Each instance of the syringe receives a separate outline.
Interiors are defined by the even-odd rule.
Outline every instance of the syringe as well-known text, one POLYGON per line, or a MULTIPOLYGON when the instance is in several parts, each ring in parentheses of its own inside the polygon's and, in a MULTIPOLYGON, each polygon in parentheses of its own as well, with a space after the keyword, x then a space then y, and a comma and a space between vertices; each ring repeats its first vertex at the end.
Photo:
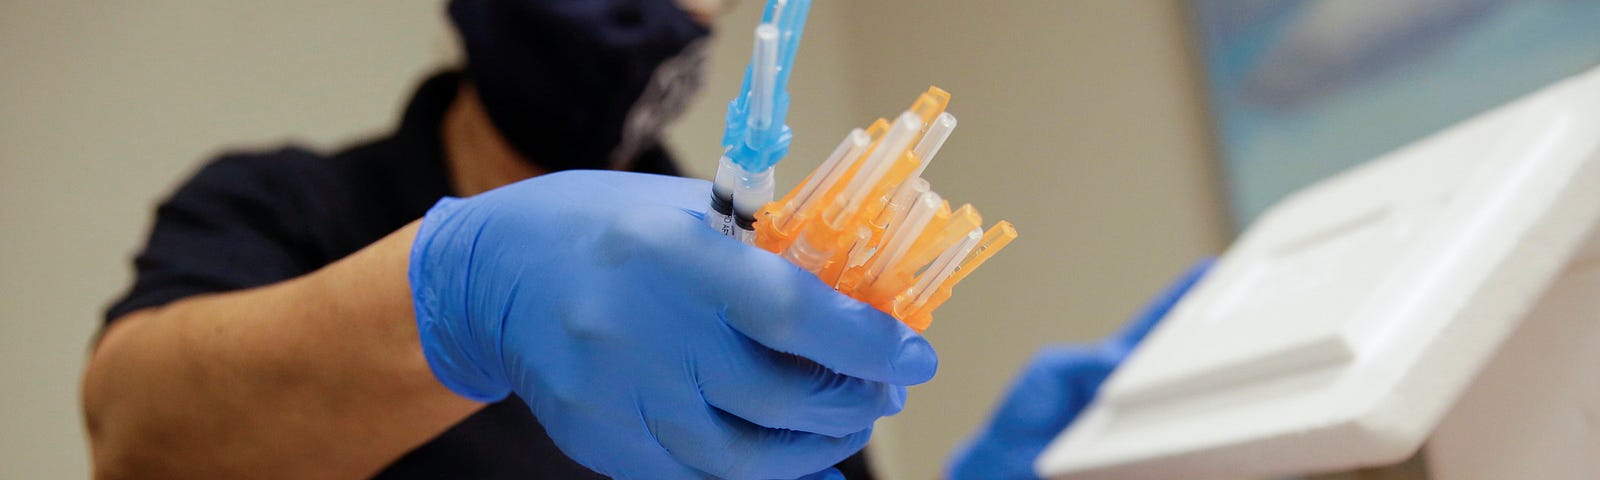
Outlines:
POLYGON ((785 123, 789 102, 787 86, 811 1, 807 0, 769 0, 762 22, 755 30, 755 46, 740 94, 729 104, 723 140, 723 151, 713 185, 711 208, 706 217, 708 225, 746 243, 752 243, 757 211, 772 200, 774 187, 772 175, 773 166, 786 155, 792 139, 792 131, 785 123))
POLYGON ((970 204, 954 209, 921 176, 958 124, 954 115, 945 111, 950 95, 944 90, 932 86, 892 122, 880 118, 866 128, 852 130, 827 159, 787 196, 762 208, 755 226, 755 245, 813 273, 840 292, 878 308, 920 332, 932 322, 932 313, 951 297, 954 286, 1018 236, 1014 226, 1003 220, 985 231, 981 214, 970 204))

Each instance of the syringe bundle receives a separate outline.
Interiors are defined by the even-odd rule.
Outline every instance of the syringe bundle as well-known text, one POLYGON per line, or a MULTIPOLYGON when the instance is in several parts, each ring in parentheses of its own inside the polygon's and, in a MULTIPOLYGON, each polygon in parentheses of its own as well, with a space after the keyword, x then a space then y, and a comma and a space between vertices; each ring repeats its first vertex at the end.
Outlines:
POLYGON ((893 122, 880 118, 866 129, 853 129, 827 159, 787 196, 762 208, 755 221, 755 244, 808 270, 843 293, 881 309, 921 332, 932 322, 932 312, 950 297, 953 286, 1018 236, 1010 222, 1002 221, 984 231, 980 214, 970 204, 954 209, 920 176, 956 126, 955 117, 945 111, 950 95, 937 87, 932 87, 893 122))

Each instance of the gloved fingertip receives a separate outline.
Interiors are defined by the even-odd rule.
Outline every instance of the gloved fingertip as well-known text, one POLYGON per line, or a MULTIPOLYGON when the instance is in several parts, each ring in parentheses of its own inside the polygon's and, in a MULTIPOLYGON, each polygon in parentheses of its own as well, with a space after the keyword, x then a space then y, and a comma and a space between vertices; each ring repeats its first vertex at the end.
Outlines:
POLYGON ((829 468, 829 469, 799 478, 798 480, 847 480, 840 471, 835 468, 829 468))
POLYGON ((914 385, 924 383, 930 380, 935 376, 938 365, 937 355, 930 343, 920 335, 913 335, 904 339, 901 343, 895 357, 893 366, 899 385, 914 385))

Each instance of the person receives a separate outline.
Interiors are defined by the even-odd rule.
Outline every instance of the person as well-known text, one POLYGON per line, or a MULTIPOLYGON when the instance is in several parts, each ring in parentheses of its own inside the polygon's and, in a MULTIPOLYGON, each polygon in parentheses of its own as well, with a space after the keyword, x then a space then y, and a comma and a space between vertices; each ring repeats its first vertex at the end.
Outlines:
MULTIPOLYGON (((833 478, 871 478, 861 453, 876 420, 903 408, 907 387, 932 379, 938 360, 928 341, 887 315, 838 293, 778 258, 719 235, 701 223, 710 185, 682 177, 658 138, 661 126, 675 117, 695 88, 715 3, 656 0, 452 0, 447 9, 467 51, 464 69, 434 75, 420 86, 392 134, 325 156, 297 147, 227 154, 207 164, 160 205, 131 288, 111 306, 83 377, 83 402, 96 478, 833 478)), ((1032 423, 1008 403, 952 464, 953 476, 1027 467, 994 452, 1035 440, 1017 430, 1032 423)), ((1060 373, 1071 380, 1073 395, 1089 393, 1142 333, 1139 328, 1093 354, 1047 354, 1019 385, 1060 373)), ((1074 412, 1082 398, 1049 398, 1050 407, 1074 412)))

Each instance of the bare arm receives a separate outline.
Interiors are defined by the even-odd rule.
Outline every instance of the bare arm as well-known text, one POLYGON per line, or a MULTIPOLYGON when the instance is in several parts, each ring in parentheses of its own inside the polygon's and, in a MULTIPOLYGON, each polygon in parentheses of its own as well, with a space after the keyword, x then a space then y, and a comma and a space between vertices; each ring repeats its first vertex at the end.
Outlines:
POLYGON ((126 315, 111 327, 94 351, 83 380, 83 397, 97 478, 357 478, 369 475, 484 406, 453 394, 434 379, 419 345, 406 274, 409 251, 418 226, 415 222, 351 256, 305 276, 250 290, 196 297, 126 315))

